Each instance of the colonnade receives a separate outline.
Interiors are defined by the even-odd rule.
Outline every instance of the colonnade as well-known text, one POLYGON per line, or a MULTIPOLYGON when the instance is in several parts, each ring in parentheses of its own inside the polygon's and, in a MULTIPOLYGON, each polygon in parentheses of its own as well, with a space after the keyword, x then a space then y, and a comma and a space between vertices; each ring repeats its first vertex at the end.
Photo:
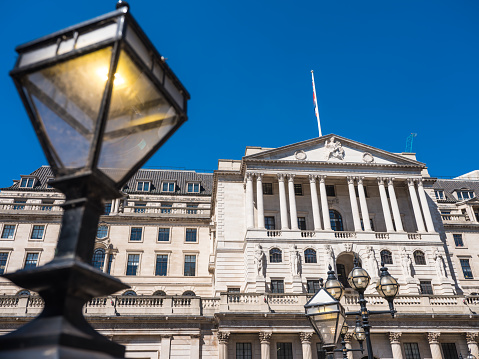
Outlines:
MULTIPOLYGON (((248 229, 265 229, 264 217, 263 173, 246 172, 246 224, 248 229), (257 220, 255 224, 254 209, 254 187, 253 182, 256 177, 256 192, 257 220)), ((279 187, 280 219, 282 230, 298 230, 296 199, 294 187, 295 174, 278 173, 277 178, 279 187), (286 193, 286 185, 288 189, 288 197, 286 193)), ((368 232, 372 231, 364 186, 364 177, 349 176, 345 178, 347 182, 354 228, 356 232, 364 231, 368 232), (355 190, 357 184, 358 197, 355 190)), ((404 232, 394 184, 394 178, 388 177, 376 177, 378 189, 387 232, 404 232)), ((313 226, 315 231, 323 230, 330 231, 331 227, 328 201, 325 182, 327 175, 309 175, 311 198, 311 204, 313 219, 313 226), (318 197, 317 184, 319 184, 319 195, 318 197)), ((414 216, 418 232, 434 232, 434 226, 421 178, 408 178, 407 183, 414 216)))

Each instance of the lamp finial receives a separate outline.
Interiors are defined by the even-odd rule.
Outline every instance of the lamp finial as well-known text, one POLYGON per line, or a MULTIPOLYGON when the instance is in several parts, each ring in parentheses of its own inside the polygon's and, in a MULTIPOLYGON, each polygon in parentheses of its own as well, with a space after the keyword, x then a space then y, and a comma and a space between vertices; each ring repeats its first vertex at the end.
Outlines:
POLYGON ((130 7, 130 6, 127 1, 122 0, 118 0, 117 4, 116 5, 116 9, 119 9, 123 7, 127 7, 128 11, 130 7))

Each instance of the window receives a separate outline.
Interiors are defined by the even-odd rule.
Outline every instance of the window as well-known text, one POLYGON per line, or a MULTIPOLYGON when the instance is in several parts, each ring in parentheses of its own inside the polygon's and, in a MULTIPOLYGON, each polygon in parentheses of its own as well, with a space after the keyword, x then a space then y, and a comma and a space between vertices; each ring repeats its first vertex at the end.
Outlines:
POLYGON ((337 196, 335 194, 335 189, 334 185, 327 185, 325 186, 326 188, 326 195, 329 197, 333 197, 337 196))
POLYGON ((275 228, 275 217, 271 216, 266 216, 265 218, 264 216, 265 224, 265 228, 268 230, 274 230, 275 228))
POLYGON ((107 237, 108 233, 108 226, 104 225, 99 225, 98 228, 96 237, 99 239, 103 239, 107 237))
POLYGON ((310 293, 314 294, 319 291, 320 287, 319 282, 319 280, 307 280, 307 292, 310 293))
POLYGON ((14 237, 15 229, 15 225, 4 225, 1 238, 4 239, 13 239, 14 237))
POLYGON ((462 234, 453 234, 454 242, 456 247, 463 247, 464 245, 463 241, 462 234))
POLYGON ((110 202, 104 204, 104 211, 103 215, 109 215, 111 212, 112 203, 110 202))
POLYGON ((108 259, 108 261, 106 273, 109 274, 111 273, 112 264, 113 258, 113 254, 109 254, 108 259))
POLYGON ((163 182, 162 185, 162 191, 165 192, 174 192, 175 190, 175 183, 173 182, 163 182))
POLYGON ((292 343, 277 343, 277 359, 293 359, 292 347, 292 343))
POLYGON ((299 217, 297 218, 298 224, 298 228, 301 230, 306 230, 306 222, 305 217, 299 217))
POLYGON ((301 196, 303 195, 303 191, 302 184, 294 184, 294 191, 296 196, 301 196))
POLYGON ((419 351, 418 343, 404 343, 403 345, 404 347, 405 359, 421 359, 421 357, 419 351))
POLYGON ((50 211, 52 210, 52 206, 54 202, 53 200, 42 200, 42 205, 40 209, 43 211, 50 211))
POLYGON ((228 287, 227 290, 228 293, 240 293, 240 288, 238 287, 228 287))
POLYGON ((197 214, 197 210, 198 206, 197 204, 187 204, 187 214, 197 214), (190 209, 193 208, 195 209, 190 209))
POLYGON ((92 258, 92 262, 91 263, 93 267, 99 269, 97 270, 103 271, 104 262, 105 256, 105 250, 100 248, 95 250, 92 258))
POLYGON ((138 254, 128 254, 128 259, 127 266, 126 275, 135 276, 137 275, 139 264, 140 259, 140 255, 138 254))
MULTIPOLYGON (((375 230, 373 219, 368 220, 370 221, 370 226, 372 231, 376 231, 375 230)), ((360 218, 361 228, 364 232, 364 225, 363 220, 364 219, 360 218)), ((393 223, 394 225, 394 221, 393 219, 393 223)))
POLYGON ((197 229, 193 228, 187 228, 186 231, 186 237, 185 241, 188 242, 197 242, 197 229))
POLYGON ((435 196, 435 197, 437 200, 441 200, 445 199, 444 192, 443 190, 434 190, 435 196))
POLYGON ((144 203, 136 202, 135 204, 134 213, 145 213, 146 209, 146 203, 144 203))
POLYGON ((418 265, 426 265, 426 263, 425 256, 423 252, 418 250, 419 251, 415 251, 413 255, 414 255, 415 264, 418 265))
POLYGON ((34 182, 35 182, 34 178, 23 178, 21 179, 20 188, 33 188, 34 186, 34 182))
POLYGON ((470 265, 469 259, 460 259, 460 262, 463 273, 465 279, 472 279, 474 278, 472 272, 470 265))
POLYGON ((263 194, 266 195, 273 195, 273 187, 272 183, 263 183, 263 194))
POLYGON ((458 356, 455 343, 441 343, 442 350, 444 359, 454 359, 458 358, 458 356))
POLYGON ((153 295, 154 296, 166 296, 166 292, 165 292, 161 290, 158 290, 154 292, 153 295))
POLYGON ((150 188, 150 182, 148 181, 138 181, 137 184, 137 191, 149 192, 150 188))
POLYGON ((277 248, 274 248, 269 251, 270 256, 270 263, 281 263, 282 261, 282 254, 281 250, 277 248))
POLYGON ((186 291, 182 293, 182 296, 196 296, 196 294, 192 291, 186 291))
POLYGON ((34 225, 33 228, 31 235, 31 239, 41 239, 43 238, 44 230, 45 225, 34 225))
POLYGON ((141 241, 142 239, 142 227, 133 227, 132 229, 131 227, 130 240, 131 241, 141 241))
POLYGON ((52 186, 51 186, 50 182, 54 180, 54 178, 49 178, 50 179, 47 179, 46 187, 47 189, 51 189, 54 187, 52 186))
POLYGON ((339 212, 331 209, 329 211, 331 228, 332 228, 333 231, 342 231, 344 230, 343 227, 342 217, 339 212))
POLYGON ((26 256, 24 265, 24 269, 36 268, 35 267, 37 266, 38 256, 39 258, 39 253, 27 253, 26 256))
POLYGON ((434 294, 433 293, 432 284, 431 286, 431 281, 426 281, 425 279, 424 281, 420 281, 420 288, 421 294, 430 295, 434 294))
POLYGON ((272 278, 271 283, 271 292, 274 293, 284 293, 284 280, 273 280, 272 278))
POLYGON ((196 274, 196 255, 185 255, 184 270, 184 276, 195 276, 196 274))
MULTIPOLYGON (((368 198, 369 196, 368 197, 367 187, 365 186, 363 186, 365 197, 368 198)), ((355 186, 355 191, 356 197, 360 197, 359 196, 358 186, 355 186)))
POLYGON ((172 203, 162 203, 161 206, 161 210, 160 212, 164 214, 167 213, 171 213, 172 203))
POLYGON ((200 191, 200 184, 198 183, 188 183, 187 186, 187 192, 190 193, 199 193, 200 191))
POLYGON ((449 210, 440 210, 440 213, 443 215, 450 215, 451 213, 451 211, 449 210))
POLYGON ((5 271, 8 257, 8 252, 0 252, 0 275, 3 275, 5 271))
POLYGON ((168 255, 157 255, 156 258, 156 264, 155 275, 158 276, 166 276, 167 274, 168 259, 168 255))
POLYGON ((132 290, 127 290, 129 291, 126 291, 121 295, 126 296, 137 296, 137 293, 136 292, 132 290))
POLYGON ((251 343, 236 343, 236 359, 252 359, 252 347, 251 343))
POLYGON ((381 262, 385 264, 393 264, 393 262, 392 253, 388 250, 382 250, 380 253, 381 258, 381 262))
POLYGON ((456 192, 459 200, 464 200, 474 198, 474 193, 473 191, 465 190, 461 190, 456 192))
POLYGON ((26 200, 14 200, 13 210, 24 210, 26 202, 26 200))
POLYGON ((306 263, 317 263, 317 258, 316 251, 310 248, 309 248, 304 251, 305 264, 306 263))
POLYGON ((158 239, 158 241, 163 242, 167 242, 169 241, 170 229, 168 228, 159 228, 158 239))

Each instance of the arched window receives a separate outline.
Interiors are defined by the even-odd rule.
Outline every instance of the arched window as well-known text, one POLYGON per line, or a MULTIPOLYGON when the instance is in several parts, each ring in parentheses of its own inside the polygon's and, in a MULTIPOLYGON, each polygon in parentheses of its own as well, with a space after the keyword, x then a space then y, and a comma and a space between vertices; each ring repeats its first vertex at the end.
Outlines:
POLYGON ((196 294, 192 291, 186 291, 181 295, 186 296, 196 296, 196 294))
POLYGON ((153 295, 154 296, 166 296, 166 293, 165 292, 161 290, 158 290, 154 292, 153 295))
POLYGON ((137 296, 137 293, 136 292, 132 290, 129 290, 125 292, 121 295, 126 296, 137 296))
POLYGON ((329 210, 330 220, 332 230, 337 231, 342 231, 344 230, 343 227, 342 217, 338 211, 331 209, 329 210))
POLYGON ((382 250, 380 253, 381 258, 381 262, 385 264, 393 264, 393 262, 392 253, 388 250, 382 250))
POLYGON ((304 251, 305 264, 306 263, 317 263, 317 258, 316 251, 310 248, 309 248, 304 251))
POLYGON ((418 250, 416 251, 415 251, 413 255, 414 255, 414 260, 416 265, 426 265, 426 263, 425 256, 423 252, 419 250, 418 250))
POLYGON ((20 296, 29 296, 31 295, 29 291, 27 290, 22 290, 20 291, 15 295, 20 296))
POLYGON ((105 250, 100 248, 95 250, 92 258, 91 265, 95 268, 99 269, 101 272, 103 269, 103 268, 105 257, 105 250))
POLYGON ((276 248, 272 248, 269 252, 270 256, 270 263, 281 263, 282 261, 282 253, 280 249, 276 248))
POLYGON ((99 227, 98 225, 97 236, 95 236, 99 239, 103 239, 107 237, 108 231, 108 226, 104 225, 100 225, 99 227))

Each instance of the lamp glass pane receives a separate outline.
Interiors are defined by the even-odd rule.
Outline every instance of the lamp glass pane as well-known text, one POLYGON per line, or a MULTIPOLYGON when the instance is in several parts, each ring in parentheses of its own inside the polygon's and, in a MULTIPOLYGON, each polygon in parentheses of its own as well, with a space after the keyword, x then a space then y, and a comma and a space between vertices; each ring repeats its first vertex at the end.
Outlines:
POLYGON ((112 179, 117 182, 132 168, 149 153, 151 149, 161 141, 179 121, 179 116, 174 109, 149 79, 131 59, 126 52, 122 51, 120 57, 113 87, 112 97, 101 150, 98 167, 112 179))
POLYGON ((102 71, 108 74, 112 49, 110 47, 66 61, 27 75, 21 80, 26 95, 30 100, 32 110, 42 125, 48 139, 51 143, 56 164, 60 168, 74 169, 85 166, 90 149, 102 97, 104 92, 106 75, 102 78, 98 77, 97 72, 102 71))

